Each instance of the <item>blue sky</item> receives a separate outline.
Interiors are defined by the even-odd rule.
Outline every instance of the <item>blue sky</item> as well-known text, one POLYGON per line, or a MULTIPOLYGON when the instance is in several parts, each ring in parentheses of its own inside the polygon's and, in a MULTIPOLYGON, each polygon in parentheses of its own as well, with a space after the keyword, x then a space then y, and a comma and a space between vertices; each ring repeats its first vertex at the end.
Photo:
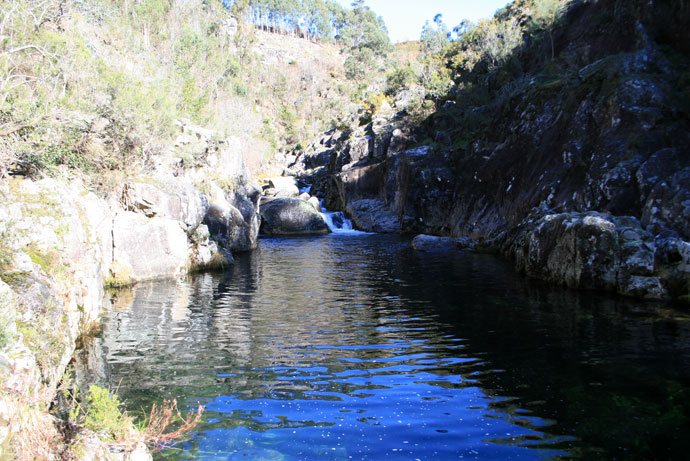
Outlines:
MULTIPOLYGON (((479 19, 490 17, 498 10, 510 2, 506 0, 365 0, 365 4, 385 20, 392 42, 399 42, 409 40, 416 40, 420 38, 422 28, 426 20, 432 21, 436 14, 441 13, 444 21, 451 30, 463 19, 469 19, 475 22, 479 19)), ((351 0, 337 0, 344 6, 351 6, 351 0)))

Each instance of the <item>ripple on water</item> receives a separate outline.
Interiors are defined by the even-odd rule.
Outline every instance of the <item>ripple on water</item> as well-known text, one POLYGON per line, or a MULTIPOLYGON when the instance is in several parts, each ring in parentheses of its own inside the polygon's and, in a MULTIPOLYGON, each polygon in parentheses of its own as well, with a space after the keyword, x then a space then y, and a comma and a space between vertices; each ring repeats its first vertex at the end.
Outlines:
POLYGON ((181 452, 170 453, 171 458, 234 459, 460 459, 541 459, 565 454, 602 453, 600 440, 583 442, 577 428, 591 420, 571 415, 568 399, 576 399, 591 417, 604 417, 586 400, 594 391, 604 401, 612 401, 604 370, 590 360, 572 361, 584 349, 613 363, 619 356, 607 356, 613 331, 606 317, 591 317, 606 309, 606 301, 587 311, 580 298, 570 298, 557 291, 530 288, 504 264, 488 256, 421 254, 407 250, 405 240, 372 235, 332 235, 318 238, 268 239, 252 254, 240 256, 230 273, 197 275, 185 282, 144 285, 134 290, 130 303, 105 315, 103 336, 94 348, 92 363, 103 363, 105 380, 118 387, 132 412, 150 405, 152 401, 173 397, 191 406, 200 401, 206 406, 205 420, 181 452), (587 315, 554 315, 561 311, 580 313, 584 309, 587 315), (594 389, 589 381, 607 383, 594 389))

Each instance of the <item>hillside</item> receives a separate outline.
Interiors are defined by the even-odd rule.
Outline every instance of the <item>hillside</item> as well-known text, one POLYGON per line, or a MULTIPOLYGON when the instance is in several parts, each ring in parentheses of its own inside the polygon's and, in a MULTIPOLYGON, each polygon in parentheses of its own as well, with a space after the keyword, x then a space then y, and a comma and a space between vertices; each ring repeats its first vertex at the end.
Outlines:
POLYGON ((297 143, 331 127, 353 110, 351 99, 352 85, 343 78, 345 57, 335 44, 318 43, 285 35, 270 34, 235 20, 220 2, 188 1, 162 2, 150 1, 132 2, 131 7, 107 0, 70 2, 6 1, 8 8, 3 8, 0 70, 5 77, 0 88, 0 174, 41 174, 58 167, 80 174, 94 173, 98 183, 106 171, 122 174, 153 166, 161 155, 193 163, 192 152, 170 149, 178 133, 176 119, 186 119, 223 137, 232 136, 242 139, 244 161, 255 171, 280 148, 297 143))

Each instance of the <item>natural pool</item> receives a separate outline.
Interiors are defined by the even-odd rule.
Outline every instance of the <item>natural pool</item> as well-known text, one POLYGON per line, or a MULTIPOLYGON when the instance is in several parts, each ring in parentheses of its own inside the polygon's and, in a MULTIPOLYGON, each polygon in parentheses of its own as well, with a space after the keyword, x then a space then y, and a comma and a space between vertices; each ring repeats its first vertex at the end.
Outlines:
POLYGON ((131 414, 165 398, 177 398, 182 407, 191 408, 199 402, 206 406, 204 421, 182 450, 158 455, 173 458, 276 460, 355 459, 547 459, 555 457, 581 457, 585 459, 684 458, 687 454, 686 439, 690 431, 690 319, 671 309, 621 298, 549 287, 516 275, 509 264, 489 255, 421 253, 408 249, 406 240, 394 236, 333 234, 325 237, 262 240, 257 251, 241 256, 228 273, 196 275, 181 283, 159 282, 119 292, 104 319, 102 334, 83 351, 79 371, 102 385, 117 387, 131 414))

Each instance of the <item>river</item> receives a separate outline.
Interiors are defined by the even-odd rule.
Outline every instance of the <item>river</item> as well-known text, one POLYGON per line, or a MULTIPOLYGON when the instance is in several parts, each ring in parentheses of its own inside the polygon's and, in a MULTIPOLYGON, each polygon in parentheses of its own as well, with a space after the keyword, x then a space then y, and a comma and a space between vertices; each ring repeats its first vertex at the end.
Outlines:
POLYGON ((688 316, 666 307, 613 296, 551 287, 516 274, 509 264, 491 255, 462 252, 452 254, 415 252, 407 247, 408 241, 395 235, 335 234, 321 237, 261 240, 259 250, 241 256, 227 273, 195 275, 182 282, 157 282, 118 292, 104 318, 102 333, 81 354, 80 372, 99 384, 115 388, 133 415, 165 398, 176 398, 183 408, 206 405, 203 422, 180 450, 157 455, 172 458, 279 460, 356 459, 543 459, 579 457, 586 459, 685 458, 690 414, 690 322, 688 316))

